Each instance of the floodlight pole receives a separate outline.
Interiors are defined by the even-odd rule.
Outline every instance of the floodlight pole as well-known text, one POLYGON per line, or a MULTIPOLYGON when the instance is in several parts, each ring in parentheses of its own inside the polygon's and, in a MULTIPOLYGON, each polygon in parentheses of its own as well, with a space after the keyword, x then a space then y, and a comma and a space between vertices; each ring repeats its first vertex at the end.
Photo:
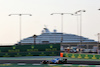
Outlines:
POLYGON ((97 50, 98 55, 99 53, 99 49, 100 37, 100 33, 96 34, 98 35, 98 39, 97 50))
POLYGON ((21 23, 22 25, 21 20, 22 20, 21 17, 23 15, 27 15, 32 16, 32 14, 9 14, 9 16, 16 15, 20 16, 19 17, 19 39, 20 37, 19 41, 20 39, 19 43, 21 46, 21 40, 22 34, 21 30, 22 32, 21 23))
POLYGON ((82 48, 82 41, 83 43, 82 36, 82 12, 87 12, 84 10, 80 10, 74 13, 76 14, 80 13, 80 48, 82 48))
MULTIPOLYGON (((97 48, 98 51, 98 55, 99 53, 100 48, 99 50, 100 38, 100 33, 96 34, 98 35, 98 42, 97 46, 98 50, 97 48)), ((98 10, 100 11, 100 7, 98 10)))
POLYGON ((78 31, 78 27, 79 29, 78 24, 78 20, 79 22, 78 17, 79 16, 82 14, 78 14, 75 12, 76 13, 72 15, 77 16, 77 36, 79 32, 78 31))
POLYGON ((60 14, 61 16, 61 33, 62 31, 61 40, 61 45, 63 42, 63 15, 66 14, 71 14, 72 16, 72 13, 53 13, 50 15, 56 14, 60 14))

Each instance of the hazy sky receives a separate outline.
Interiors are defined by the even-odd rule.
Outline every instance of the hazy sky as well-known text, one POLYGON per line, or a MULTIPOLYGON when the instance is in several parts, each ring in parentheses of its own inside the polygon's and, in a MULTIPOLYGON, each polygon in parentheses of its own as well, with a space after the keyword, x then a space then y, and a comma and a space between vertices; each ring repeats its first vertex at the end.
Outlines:
MULTIPOLYGON (((98 10, 100 7, 100 0, 0 0, 0 44, 11 43, 15 43, 19 41, 19 16, 7 16, 10 14, 16 14, 20 13, 24 14, 29 13, 33 15, 31 16, 22 16, 22 39, 25 38, 26 38, 35 34, 37 35, 41 34, 41 32, 44 27, 45 24, 50 30, 51 31, 56 28, 58 32, 61 32, 61 15, 49 15, 52 13, 73 13, 79 10, 86 10, 86 12, 82 13, 82 34, 84 37, 88 37, 90 39, 98 40, 97 37, 97 33, 100 33, 100 11, 98 10)), ((66 15, 62 16, 64 17, 64 25, 63 27, 64 33, 69 33, 79 35, 79 29, 77 29, 77 27, 79 28, 79 22, 77 22, 77 16, 74 16, 66 14, 66 15)), ((80 20, 78 16, 78 21, 80 20)))

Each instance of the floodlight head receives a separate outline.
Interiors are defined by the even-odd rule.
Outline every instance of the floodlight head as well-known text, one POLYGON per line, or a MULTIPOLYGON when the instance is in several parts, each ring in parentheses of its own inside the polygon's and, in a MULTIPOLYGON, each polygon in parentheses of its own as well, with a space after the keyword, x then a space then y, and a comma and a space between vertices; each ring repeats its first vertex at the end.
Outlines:
POLYGON ((10 16, 11 16, 11 14, 7 15, 10 16))
POLYGON ((53 14, 54 13, 50 14, 53 15, 53 14))
POLYGON ((86 10, 83 10, 83 12, 86 12, 86 10))
POLYGON ((81 10, 80 10, 76 12, 81 12, 81 10))
POLYGON ((62 12, 61 15, 64 15, 62 12))
POLYGON ((30 16, 32 16, 31 13, 30 16))

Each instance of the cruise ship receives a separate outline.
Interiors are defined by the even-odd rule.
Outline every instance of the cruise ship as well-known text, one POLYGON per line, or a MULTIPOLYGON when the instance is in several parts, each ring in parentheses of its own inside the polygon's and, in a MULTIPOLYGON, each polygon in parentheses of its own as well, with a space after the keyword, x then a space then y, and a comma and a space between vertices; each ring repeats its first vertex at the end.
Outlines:
POLYGON ((33 36, 27 37, 29 38, 23 38, 25 39, 21 40, 21 45, 29 45, 27 44, 31 45, 34 44, 35 41, 36 43, 37 44, 52 44, 61 43, 61 38, 63 37, 62 45, 66 47, 69 46, 79 46, 81 41, 81 46, 84 46, 82 47, 86 46, 90 48, 91 47, 92 49, 92 47, 97 45, 97 41, 91 39, 81 36, 80 36, 73 34, 68 34, 57 32, 58 31, 54 29, 53 33, 52 31, 51 33, 48 28, 44 28, 42 31, 42 34, 38 35, 36 35, 36 38, 34 42, 34 40, 33 36))

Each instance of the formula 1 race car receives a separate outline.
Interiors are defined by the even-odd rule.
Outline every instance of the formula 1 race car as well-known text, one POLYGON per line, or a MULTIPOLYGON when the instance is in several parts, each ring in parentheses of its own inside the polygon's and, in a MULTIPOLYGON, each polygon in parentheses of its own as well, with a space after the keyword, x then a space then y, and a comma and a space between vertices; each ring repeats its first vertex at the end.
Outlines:
POLYGON ((67 59, 65 59, 61 60, 60 58, 56 58, 54 59, 49 61, 45 60, 40 63, 43 64, 66 64, 67 63, 67 59))

